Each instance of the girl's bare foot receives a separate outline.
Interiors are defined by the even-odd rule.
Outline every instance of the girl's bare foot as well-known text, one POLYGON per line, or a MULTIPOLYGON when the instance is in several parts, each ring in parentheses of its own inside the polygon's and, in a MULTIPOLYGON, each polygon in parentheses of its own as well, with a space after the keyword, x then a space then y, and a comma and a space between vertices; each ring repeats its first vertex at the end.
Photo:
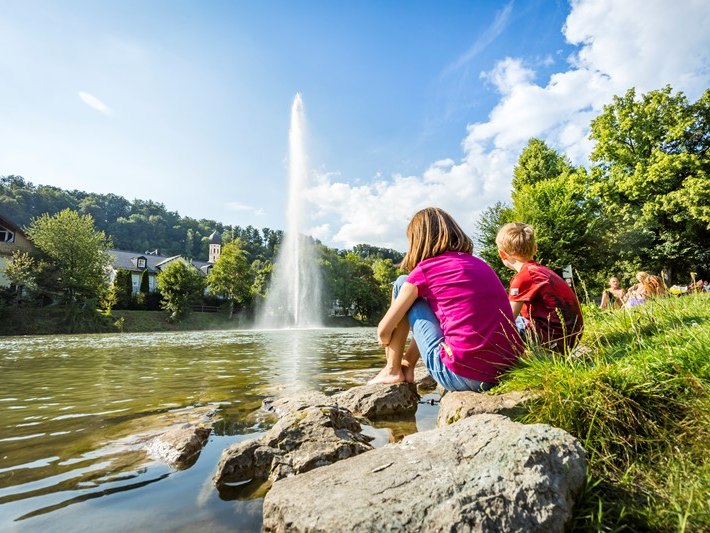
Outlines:
POLYGON ((404 381, 408 383, 414 383, 415 378, 414 369, 414 365, 410 366, 408 361, 402 361, 402 372, 404 377, 404 381))
POLYGON ((405 376, 401 368, 396 371, 392 368, 386 367, 380 371, 376 377, 368 381, 367 384, 391 384, 403 382, 405 381, 405 376))

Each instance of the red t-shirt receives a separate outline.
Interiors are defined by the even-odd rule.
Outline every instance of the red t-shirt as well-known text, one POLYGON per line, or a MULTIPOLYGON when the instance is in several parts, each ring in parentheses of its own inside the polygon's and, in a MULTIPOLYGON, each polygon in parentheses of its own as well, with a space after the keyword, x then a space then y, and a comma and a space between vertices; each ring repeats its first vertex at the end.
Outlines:
POLYGON ((529 326, 540 343, 552 349, 562 351, 565 344, 569 349, 575 344, 583 329, 583 321, 580 304, 575 294, 566 282, 552 270, 533 261, 528 261, 510 282, 509 300, 513 302, 524 302, 520 314, 529 321, 529 326))

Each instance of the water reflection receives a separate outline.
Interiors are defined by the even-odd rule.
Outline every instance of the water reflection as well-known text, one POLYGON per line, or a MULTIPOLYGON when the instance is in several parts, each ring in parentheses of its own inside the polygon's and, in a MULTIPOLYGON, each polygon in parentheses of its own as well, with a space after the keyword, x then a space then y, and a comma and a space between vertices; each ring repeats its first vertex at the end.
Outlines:
POLYGON ((189 528, 190 524, 201 524, 203 530, 233 527, 258 531, 260 523, 259 499, 239 504, 221 499, 261 495, 252 488, 236 488, 228 495, 219 495, 209 481, 223 447, 266 429, 271 422, 259 409, 263 398, 308 389, 334 391, 365 382, 363 373, 379 367, 382 357, 371 329, 323 329, 319 330, 237 331, 6 338, 0 341, 0 373, 3 384, 0 394, 0 529, 9 530, 21 523, 23 529, 155 529, 155 516, 165 515, 167 529, 189 528), (175 471, 153 462, 144 451, 144 442, 168 423, 193 420, 212 412, 214 432, 196 464, 188 470, 175 471))

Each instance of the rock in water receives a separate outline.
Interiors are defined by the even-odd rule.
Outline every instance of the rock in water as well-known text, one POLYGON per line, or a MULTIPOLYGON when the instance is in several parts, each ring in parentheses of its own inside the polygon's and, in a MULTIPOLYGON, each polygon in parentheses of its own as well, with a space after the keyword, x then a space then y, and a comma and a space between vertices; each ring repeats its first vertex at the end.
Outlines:
POLYGON ((211 428, 200 425, 186 425, 186 427, 174 428, 154 438, 147 446, 148 453, 154 457, 163 461, 177 469, 185 469, 191 466, 196 462, 199 455, 211 432, 211 428))
POLYGON ((331 398, 340 406, 344 407, 352 412, 368 418, 373 418, 404 414, 410 414, 416 411, 420 397, 417 392, 416 385, 408 383, 398 383, 389 385, 378 384, 359 386, 335 395, 331 398))
POLYGON ((389 445, 332 465, 276 482, 265 497, 263 530, 268 532, 399 531, 491 531, 562 532, 571 519, 573 505, 585 482, 586 456, 580 442, 562 430, 541 424, 523 425, 500 415, 476 415, 442 429, 423 432, 407 437, 399 444, 389 445))
POLYGON ((372 449, 364 435, 360 434, 361 426, 348 410, 332 406, 311 406, 286 412, 266 435, 259 439, 235 444, 223 451, 213 479, 216 485, 231 482, 243 482, 253 480, 276 480, 318 468, 372 449))

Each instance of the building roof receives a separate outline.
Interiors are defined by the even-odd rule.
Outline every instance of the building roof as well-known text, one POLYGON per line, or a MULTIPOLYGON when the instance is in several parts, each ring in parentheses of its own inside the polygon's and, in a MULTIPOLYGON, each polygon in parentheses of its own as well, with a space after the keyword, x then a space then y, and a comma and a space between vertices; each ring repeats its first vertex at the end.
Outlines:
POLYGON ((222 242, 220 233, 215 230, 209 237, 209 243, 212 244, 221 244, 221 241, 222 242))
MULTIPOLYGON (((114 269, 122 269, 132 271, 140 272, 144 269, 137 266, 139 257, 146 260, 146 267, 150 273, 156 273, 160 271, 160 267, 183 256, 178 255, 169 257, 167 256, 155 255, 114 249, 107 252, 114 258, 112 265, 114 269)), ((211 264, 205 261, 192 260, 191 263, 204 274, 207 274, 207 267, 211 264)))
POLYGON ((0 225, 16 233, 20 233, 24 235, 23 229, 9 219, 4 217, 0 214, 0 225))

